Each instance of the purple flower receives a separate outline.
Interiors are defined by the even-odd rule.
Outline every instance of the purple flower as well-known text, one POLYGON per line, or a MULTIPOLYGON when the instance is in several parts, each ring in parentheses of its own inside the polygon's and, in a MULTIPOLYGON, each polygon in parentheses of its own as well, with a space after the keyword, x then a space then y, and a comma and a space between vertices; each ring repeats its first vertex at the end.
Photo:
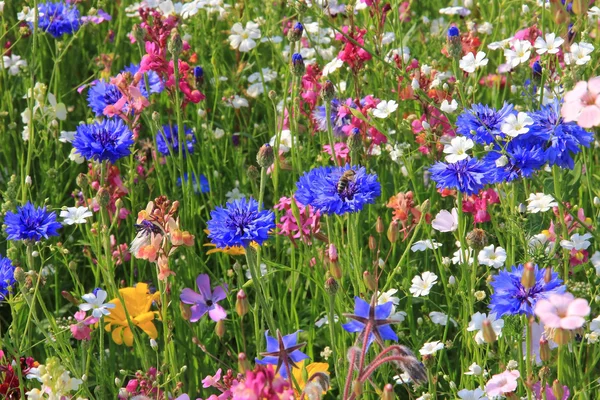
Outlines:
MULTIPOLYGON (((298 349, 302 348, 306 344, 304 343, 297 344, 299 330, 292 334, 282 336, 278 330, 277 333, 277 338, 269 336, 267 331, 265 335, 267 343, 267 352, 261 353, 262 359, 255 359, 256 363, 263 365, 277 365, 277 371, 279 371, 282 365, 285 364, 295 368, 300 368, 296 364, 309 357, 298 349)), ((281 376, 287 379, 287 367, 281 370, 281 376)))
POLYGON ((376 336, 379 342, 383 342, 383 340, 389 340, 398 341, 398 337, 389 325, 395 321, 389 319, 392 312, 393 306, 393 302, 388 302, 384 304, 372 307, 371 305, 359 297, 355 297, 355 314, 346 314, 344 315, 352 320, 342 326, 345 330, 351 333, 363 332, 367 324, 371 325, 367 346, 371 344, 376 336))
POLYGON ((226 298, 226 294, 227 286, 218 286, 211 292, 210 277, 206 274, 199 274, 196 281, 200 294, 188 288, 183 289, 179 299, 184 303, 192 305, 191 310, 192 314, 189 322, 196 322, 208 312, 209 316, 213 321, 217 322, 226 318, 226 312, 222 306, 216 303, 226 298))

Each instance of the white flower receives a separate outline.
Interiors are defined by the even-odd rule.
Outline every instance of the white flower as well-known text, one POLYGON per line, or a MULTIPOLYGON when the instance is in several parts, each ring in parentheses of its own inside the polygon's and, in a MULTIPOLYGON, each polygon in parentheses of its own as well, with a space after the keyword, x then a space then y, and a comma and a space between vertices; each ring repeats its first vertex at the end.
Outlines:
POLYGON ((76 132, 77 131, 61 131, 60 135, 58 140, 63 143, 71 143, 74 139, 76 132))
MULTIPOLYGON (((429 316, 432 322, 439 325, 444 326, 447 324, 448 320, 448 315, 442 312, 433 311, 429 313, 429 316)), ((454 324, 455 324, 455 320, 451 320, 454 324)))
POLYGON ((600 334, 600 316, 598 316, 590 321, 590 325, 589 327, 592 332, 596 332, 594 333, 600 334))
POLYGON ((446 210, 441 210, 436 216, 431 225, 436 230, 442 232, 451 232, 455 231, 458 227, 458 213, 456 208, 453 208, 450 212, 446 210))
POLYGON ((510 44, 511 38, 507 38, 509 39, 506 39, 488 44, 488 49, 493 50, 504 49, 508 48, 510 44))
POLYGON ((595 18, 600 18, 600 9, 598 6, 594 6, 589 9, 587 13, 588 17, 592 18, 597 17, 595 18))
POLYGON ((231 106, 236 109, 240 109, 242 107, 248 107, 249 103, 247 99, 238 95, 234 95, 232 98, 227 101, 227 104, 231 106))
POLYGON ((485 52, 480 51, 475 55, 471 52, 462 57, 463 58, 459 61, 459 65, 462 70, 468 73, 473 73, 477 69, 488 64, 488 60, 486 56, 485 52))
POLYGON ((416 242, 415 242, 411 248, 411 251, 415 252, 418 251, 424 251, 427 249, 436 249, 442 246, 442 244, 437 242, 434 240, 421 240, 416 242))
POLYGON ((72 148, 70 153, 68 157, 69 159, 77 164, 82 164, 84 161, 85 163, 85 158, 79 154, 75 148, 72 148))
POLYGON ((103 304, 107 297, 107 292, 103 290, 99 289, 94 293, 89 293, 82 296, 82 299, 86 302, 79 305, 79 309, 83 311, 87 311, 92 310, 92 316, 99 319, 105 315, 109 315, 110 313, 109 309, 115 308, 116 304, 112 303, 103 304))
POLYGON ((424 271, 420 276, 415 276, 412 280, 412 285, 409 290, 411 294, 415 297, 423 296, 427 296, 432 288, 436 284, 438 277, 433 273, 428 271, 424 271))
POLYGON ((446 154, 445 159, 448 163, 455 163, 461 160, 468 158, 467 151, 473 148, 474 144, 473 140, 462 136, 452 138, 451 143, 444 146, 443 153, 446 154))
POLYGON ((268 82, 273 81, 277 78, 277 72, 272 70, 271 69, 267 67, 268 68, 262 68, 262 76, 261 78, 261 73, 257 72, 253 73, 247 78, 249 83, 261 82, 264 78, 264 82, 268 82))
POLYGON ((0 1, 0 14, 3 13, 5 4, 5 1, 0 1))
MULTIPOLYGON (((17 13, 17 17, 19 21, 22 21, 29 22, 33 23, 35 19, 35 11, 34 7, 25 7, 24 6, 23 11, 17 13)), ((40 16, 39 14, 38 17, 40 16)))
POLYGON ((469 371, 465 372, 464 375, 471 375, 478 376, 482 374, 483 373, 483 369, 476 363, 474 363, 469 366, 469 371))
POLYGON ((336 57, 327 64, 324 66, 322 74, 323 76, 327 76, 343 66, 343 61, 340 59, 336 57))
POLYGON ((532 118, 528 114, 524 112, 520 112, 515 116, 514 114, 510 114, 505 120, 501 126, 501 131, 507 135, 511 137, 517 137, 517 136, 528 132, 529 130, 528 126, 532 125, 534 122, 532 118))
POLYGON ((561 240, 560 244, 562 248, 569 250, 575 249, 577 251, 583 250, 587 249, 590 245, 589 239, 592 238, 592 234, 588 233, 581 235, 576 233, 571 236, 570 240, 561 240))
POLYGON ((555 33, 547 33, 543 39, 540 35, 535 41, 534 46, 537 50, 535 51, 539 54, 549 53, 550 54, 555 54, 559 52, 559 47, 564 43, 564 39, 560 37, 556 37, 555 33))
POLYGON ((594 50, 594 46, 592 44, 584 42, 570 44, 570 53, 566 53, 564 57, 565 63, 568 65, 574 64, 579 65, 584 65, 589 62, 592 58, 588 55, 594 50))
POLYGON ((398 385, 407 384, 413 381, 407 373, 402 373, 399 375, 394 375, 392 378, 395 382, 398 385))
POLYGON ((393 32, 385 32, 382 38, 381 43, 382 45, 386 45, 392 43, 395 39, 395 33, 393 32))
POLYGON ((385 292, 378 292, 378 299, 376 304, 381 305, 385 304, 391 301, 394 306, 399 304, 399 298, 394 296, 398 291, 397 289, 391 289, 385 292))
POLYGON ((512 49, 505 49, 504 54, 506 58, 507 63, 513 68, 519 65, 519 64, 527 62, 529 60, 531 53, 531 45, 529 41, 525 40, 517 40, 512 43, 512 49))
POLYGON ((439 341, 433 341, 435 342, 431 342, 425 343, 419 351, 420 355, 432 355, 436 353, 438 351, 444 348, 444 344, 439 341))
POLYGON ((473 390, 461 389, 457 394, 460 399, 465 400, 488 400, 488 396, 485 396, 485 391, 480 388, 473 390))
MULTIPOLYGON (((316 326, 319 328, 325 325, 327 325, 329 324, 328 315, 325 315, 325 316, 321 318, 315 322, 315 326, 316 326)), ((334 314, 334 321, 336 324, 339 320, 338 316, 334 314)), ((250 279, 252 278, 247 278, 250 279)))
POLYGON ((398 106, 397 102, 393 100, 387 101, 383 100, 385 101, 381 101, 373 111, 373 115, 378 118, 384 119, 386 118, 397 110, 398 106))
POLYGON ((225 194, 227 195, 225 195, 229 203, 230 202, 236 200, 238 200, 245 197, 245 195, 239 191, 238 187, 234 188, 230 191, 225 194))
POLYGON ((443 8, 439 10, 440 14, 449 15, 458 15, 462 17, 464 17, 472 13, 471 12, 470 10, 464 7, 456 6, 452 7, 449 7, 443 8))
POLYGON ((63 223, 67 225, 80 224, 84 224, 87 222, 86 219, 94 215, 87 207, 79 206, 81 207, 68 207, 67 209, 60 212, 60 217, 65 219, 63 223))
POLYGON ((505 249, 499 246, 495 248, 493 244, 483 248, 478 254, 478 258, 479 264, 495 268, 497 269, 502 267, 506 261, 507 255, 505 249))
MULTIPOLYGON (((261 263, 259 268, 260 272, 259 272, 261 277, 263 277, 267 274, 268 270, 267 271, 267 266, 265 263, 261 263)), ((252 279, 250 270, 246 268, 245 275, 248 280, 250 280, 252 279)))
POLYGON ((493 31, 493 25, 489 22, 484 22, 484 23, 478 26, 477 29, 478 33, 489 35, 491 35, 493 31))
POLYGON ((8 69, 9 74, 13 76, 19 74, 19 72, 27 67, 27 61, 21 59, 21 57, 13 53, 10 57, 8 56, 3 56, 4 69, 8 69))
POLYGON ((464 258, 466 255, 467 261, 468 259, 467 263, 470 264, 473 262, 473 251, 470 247, 464 253, 466 254, 463 254, 463 252, 460 247, 460 243, 458 242, 457 241, 457 246, 459 247, 457 251, 453 253, 452 263, 455 265, 459 264, 463 264, 465 262, 464 258))
POLYGON ((600 276, 600 251, 596 251, 592 256, 590 259, 591 262, 596 271, 596 275, 599 276, 600 276))
MULTIPOLYGON (((286 129, 281 131, 280 138, 279 147, 279 151, 285 153, 289 152, 293 144, 292 139, 291 131, 286 129)), ((277 135, 274 135, 270 140, 269 144, 273 147, 275 146, 277 138, 277 135)))
POLYGON ((531 213, 545 212, 549 210, 553 207, 557 207, 558 203, 555 200, 551 195, 547 195, 543 193, 533 193, 529 195, 528 201, 527 211, 531 213))
POLYGON ((396 323, 400 323, 404 321, 407 315, 407 313, 402 311, 398 311, 400 312, 396 312, 390 315, 388 318, 396 323))
POLYGON ((251 50, 256 47, 256 43, 255 39, 259 39, 261 37, 261 33, 258 24, 252 21, 248 21, 244 29, 241 23, 235 23, 231 29, 232 34, 229 36, 229 40, 230 44, 233 49, 237 49, 241 52, 247 52, 251 50))
POLYGON ((265 88, 262 82, 257 82, 252 84, 248 87, 246 91, 247 95, 248 95, 253 98, 257 98, 260 94, 264 93, 265 89, 265 88))
POLYGON ((458 104, 454 98, 450 103, 449 103, 447 99, 443 100, 440 107, 441 111, 448 113, 452 113, 457 110, 458 104))
POLYGON ((497 337, 501 337, 502 333, 502 329, 504 326, 504 319, 496 319, 496 313, 490 313, 488 317, 485 313, 477 312, 471 316, 471 320, 467 328, 467 331, 478 331, 475 337, 476 344, 481 344, 485 343, 483 336, 483 321, 488 320, 491 324, 492 328, 497 337))

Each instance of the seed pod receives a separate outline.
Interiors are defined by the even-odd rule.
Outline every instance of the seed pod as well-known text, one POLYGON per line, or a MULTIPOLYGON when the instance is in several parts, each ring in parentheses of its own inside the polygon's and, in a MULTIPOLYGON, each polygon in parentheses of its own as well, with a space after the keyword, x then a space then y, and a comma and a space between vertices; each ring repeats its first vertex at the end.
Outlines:
POLYGON ((225 325, 224 320, 218 320, 215 327, 215 332, 218 337, 221 338, 224 336, 225 332, 225 325))
POLYGON ((369 248, 371 251, 375 251, 377 247, 377 243, 375 237, 371 235, 370 234, 368 242, 369 248))

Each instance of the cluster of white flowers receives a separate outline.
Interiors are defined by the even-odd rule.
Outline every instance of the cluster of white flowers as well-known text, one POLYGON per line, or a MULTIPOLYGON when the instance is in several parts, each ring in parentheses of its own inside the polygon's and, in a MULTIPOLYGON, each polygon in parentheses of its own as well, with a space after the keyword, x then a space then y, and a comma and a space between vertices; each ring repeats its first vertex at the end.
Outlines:
POLYGON ((66 107, 63 103, 58 103, 55 95, 47 91, 47 85, 37 82, 34 87, 29 89, 25 97, 26 99, 33 98, 34 104, 33 109, 27 108, 20 114, 24 125, 22 137, 25 142, 29 139, 30 125, 36 121, 45 126, 58 126, 58 120, 65 121, 68 113, 66 107))
POLYGON ((36 368, 32 368, 27 376, 27 379, 36 379, 43 384, 40 389, 34 388, 26 393, 28 400, 57 399, 70 398, 71 393, 77 391, 84 381, 70 376, 70 372, 66 370, 59 359, 53 357, 48 359, 45 365, 43 364, 36 368))

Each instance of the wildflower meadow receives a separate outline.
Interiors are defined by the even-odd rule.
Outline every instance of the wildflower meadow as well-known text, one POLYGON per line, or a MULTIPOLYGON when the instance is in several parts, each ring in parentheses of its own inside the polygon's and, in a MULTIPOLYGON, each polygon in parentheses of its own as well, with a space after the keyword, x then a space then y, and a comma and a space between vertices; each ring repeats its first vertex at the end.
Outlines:
POLYGON ((600 399, 600 2, 587 0, 183 0, 3 0, 0 9, 0 399, 55 400, 243 400, 396 399, 531 400, 600 399))

